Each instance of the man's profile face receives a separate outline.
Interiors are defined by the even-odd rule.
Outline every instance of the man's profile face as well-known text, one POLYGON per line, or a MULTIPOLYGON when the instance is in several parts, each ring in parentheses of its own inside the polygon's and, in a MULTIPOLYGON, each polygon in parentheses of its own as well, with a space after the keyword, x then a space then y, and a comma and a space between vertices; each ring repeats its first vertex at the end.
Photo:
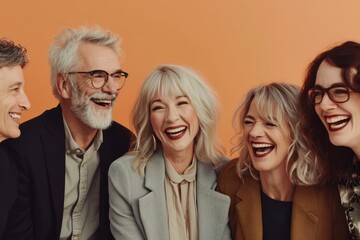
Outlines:
POLYGON ((12 67, 4 67, 0 68, 0 142, 8 138, 15 138, 20 136, 20 132, 19 128, 20 120, 22 112, 30 108, 30 103, 24 91, 24 80, 22 68, 19 66, 12 67))

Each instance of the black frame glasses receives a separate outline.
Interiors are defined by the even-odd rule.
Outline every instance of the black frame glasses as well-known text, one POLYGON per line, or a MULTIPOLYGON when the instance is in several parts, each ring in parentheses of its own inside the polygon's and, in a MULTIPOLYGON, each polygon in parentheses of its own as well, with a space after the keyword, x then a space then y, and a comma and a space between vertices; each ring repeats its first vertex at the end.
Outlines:
POLYGON ((323 99, 324 94, 326 93, 331 100, 336 103, 343 103, 348 101, 350 97, 350 92, 349 88, 343 85, 334 85, 328 88, 324 88, 320 86, 316 86, 308 91, 308 98, 310 102, 311 103, 315 105, 321 103, 323 99))
POLYGON ((114 82, 118 84, 118 90, 119 90, 124 86, 127 76, 128 78, 128 73, 122 70, 118 70, 113 73, 109 74, 109 73, 103 70, 94 70, 90 71, 80 71, 68 72, 68 74, 81 74, 85 76, 91 80, 91 84, 95 89, 99 89, 103 87, 108 81, 110 76, 113 78, 114 82))

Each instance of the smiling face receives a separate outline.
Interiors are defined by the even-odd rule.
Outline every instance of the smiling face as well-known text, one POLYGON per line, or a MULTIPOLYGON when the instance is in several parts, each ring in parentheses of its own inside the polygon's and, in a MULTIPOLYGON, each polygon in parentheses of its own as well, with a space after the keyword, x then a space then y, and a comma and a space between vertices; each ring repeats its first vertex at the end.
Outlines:
MULTIPOLYGON (((106 84, 101 89, 96 89, 92 86, 91 81, 86 75, 76 74, 76 86, 72 89, 71 108, 75 115, 83 122, 92 128, 97 129, 104 129, 110 126, 112 119, 112 108, 119 91, 117 83, 110 76, 106 84)), ((120 70, 120 62, 118 56, 111 48, 88 43, 81 43, 79 47, 78 53, 83 64, 80 69, 76 69, 76 71, 82 71, 103 70, 109 73, 112 73, 120 70)))
POLYGON ((30 104, 28 99, 24 91, 24 80, 22 68, 19 66, 12 67, 6 67, 0 68, 0 142, 8 138, 15 138, 20 136, 19 124, 22 112, 30 108, 30 104))
MULTIPOLYGON (((331 100, 327 94, 324 95, 321 103, 315 105, 315 110, 328 132, 331 143, 337 146, 344 146, 352 148, 355 151, 360 148, 360 93, 352 92, 350 89, 350 96, 348 101, 343 103, 337 103, 331 100)), ((327 88, 341 84, 345 86, 341 76, 341 69, 330 65, 330 64, 324 61, 320 65, 316 77, 315 86, 319 86, 325 88, 327 88)))
POLYGON ((251 103, 248 113, 247 113, 243 123, 244 133, 252 163, 254 167, 260 174, 264 173, 277 174, 281 172, 282 176, 286 171, 286 161, 288 154, 288 150, 291 143, 289 127, 285 123, 280 123, 274 120, 270 121, 262 118, 261 117, 256 106, 257 97, 255 97, 251 103))
POLYGON ((172 156, 180 154, 185 154, 192 157, 194 149, 194 141, 199 129, 199 121, 196 113, 189 99, 184 96, 176 96, 165 98, 161 98, 157 96, 150 102, 150 119, 153 131, 161 142, 164 153, 168 158, 172 158, 172 156))

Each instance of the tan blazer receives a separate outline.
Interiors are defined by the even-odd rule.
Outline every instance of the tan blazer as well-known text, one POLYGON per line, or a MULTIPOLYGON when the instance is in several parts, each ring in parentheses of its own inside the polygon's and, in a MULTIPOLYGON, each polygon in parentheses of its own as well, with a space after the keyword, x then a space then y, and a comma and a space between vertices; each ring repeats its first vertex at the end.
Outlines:
MULTIPOLYGON (((296 186, 293 201, 291 229, 291 240, 344 240, 349 239, 349 235, 345 218, 345 214, 340 202, 339 195, 336 186, 325 185, 327 186, 313 186, 309 187, 300 186, 296 186)), ((217 190, 231 197, 231 202, 229 216, 229 224, 231 235, 233 240, 262 240, 262 222, 260 182, 254 179, 249 175, 245 177, 244 182, 239 178, 236 172, 236 164, 237 160, 232 160, 223 168, 219 176, 217 190)))

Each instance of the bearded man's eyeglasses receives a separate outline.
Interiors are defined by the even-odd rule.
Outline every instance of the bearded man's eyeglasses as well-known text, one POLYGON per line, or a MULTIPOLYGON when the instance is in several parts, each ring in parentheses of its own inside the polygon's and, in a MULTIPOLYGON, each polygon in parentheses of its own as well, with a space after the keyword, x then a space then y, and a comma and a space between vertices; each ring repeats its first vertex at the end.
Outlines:
POLYGON ((90 79, 91 80, 91 84, 95 89, 99 89, 103 87, 108 81, 109 79, 109 75, 113 80, 116 85, 117 83, 117 89, 121 89, 125 83, 127 76, 128 78, 128 73, 123 71, 124 70, 119 70, 115 72, 110 74, 107 72, 103 70, 93 70, 91 71, 86 72, 80 71, 72 72, 68 72, 68 74, 81 74, 85 77, 90 79))

